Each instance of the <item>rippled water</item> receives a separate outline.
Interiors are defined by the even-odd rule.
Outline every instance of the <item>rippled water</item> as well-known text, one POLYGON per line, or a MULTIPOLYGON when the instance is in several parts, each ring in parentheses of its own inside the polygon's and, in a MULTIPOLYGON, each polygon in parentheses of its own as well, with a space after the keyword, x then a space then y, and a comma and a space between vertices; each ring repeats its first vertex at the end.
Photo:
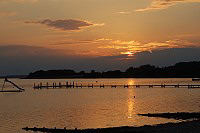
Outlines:
MULTIPOLYGON (((168 120, 160 118, 152 118, 137 116, 138 113, 148 113, 171 112, 181 112, 185 111, 189 112, 200 111, 200 89, 174 88, 125 88, 121 87, 115 88, 83 88, 65 89, 33 90, 33 83, 46 82, 52 83, 53 82, 60 82, 65 83, 67 81, 71 82, 73 81, 84 84, 131 84, 129 85, 138 84, 159 84, 163 83, 168 84, 198 84, 198 82, 192 82, 191 79, 167 79, 64 79, 38 80, 10 79, 20 86, 26 89, 26 91, 22 93, 0 93, 0 133, 25 133, 20 129, 27 126, 32 127, 36 126, 39 127, 75 128, 98 128, 118 126, 138 126, 148 124, 155 124, 169 122, 177 122, 174 120, 168 120)), ((6 89, 13 89, 13 87, 6 83, 6 89)), ((3 83, 3 78, 0 82, 0 87, 3 83)))

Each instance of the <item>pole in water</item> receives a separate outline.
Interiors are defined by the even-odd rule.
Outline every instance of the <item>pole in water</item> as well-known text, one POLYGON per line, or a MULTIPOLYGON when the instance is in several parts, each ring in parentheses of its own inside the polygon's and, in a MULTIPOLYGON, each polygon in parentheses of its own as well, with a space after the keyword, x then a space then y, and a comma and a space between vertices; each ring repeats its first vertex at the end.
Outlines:
POLYGON ((5 78, 2 88, 2 92, 5 84, 6 79, 5 78))
POLYGON ((69 86, 67 81, 66 84, 66 88, 70 87, 69 86))
POLYGON ((61 88, 61 82, 59 82, 59 88, 61 88))

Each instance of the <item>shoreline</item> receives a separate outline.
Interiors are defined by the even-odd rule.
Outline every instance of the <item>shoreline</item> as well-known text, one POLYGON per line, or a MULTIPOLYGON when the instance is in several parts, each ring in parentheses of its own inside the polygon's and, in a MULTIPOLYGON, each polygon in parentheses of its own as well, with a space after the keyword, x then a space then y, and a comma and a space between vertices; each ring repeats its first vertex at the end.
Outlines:
POLYGON ((152 125, 146 125, 138 127, 125 126, 121 127, 102 128, 92 129, 70 129, 62 128, 64 129, 50 128, 44 128, 46 127, 40 128, 35 128, 37 127, 32 128, 26 127, 21 129, 28 131, 40 132, 57 133, 111 133, 109 132, 116 133, 162 133, 160 132, 165 133, 186 133, 191 132, 196 133, 200 132, 200 120, 194 120, 192 121, 186 121, 175 123, 171 123, 152 125))
POLYGON ((6 79, 4 78, 15 79, 27 79, 27 80, 31 79, 29 80, 34 79, 125 79, 129 78, 140 79, 166 79, 164 78, 168 79, 172 78, 170 79, 175 79, 179 78, 184 79, 184 78, 191 79, 191 82, 194 77, 26 77, 28 76, 24 77, 20 76, 15 77, 9 76, 1 76, 0 79, 6 79))
POLYGON ((115 127, 106 128, 88 129, 70 129, 62 128, 64 129, 50 128, 44 128, 46 127, 40 128, 35 128, 37 127, 32 128, 26 127, 21 129, 28 131, 40 132, 57 133, 103 133, 111 133, 109 132, 116 133, 162 133, 189 133, 187 132, 199 133, 200 131, 200 112, 195 112, 191 113, 187 112, 177 112, 175 113, 166 113, 142 114, 138 114, 138 115, 150 117, 158 117, 170 119, 172 118, 178 120, 182 120, 181 122, 173 123, 169 123, 153 125, 146 125, 138 127, 131 126, 115 127))
POLYGON ((193 77, 94 77, 96 78, 88 77, 60 77, 56 78, 58 77, 48 78, 40 78, 36 77, 38 78, 18 78, 21 79, 127 79, 128 78, 133 79, 131 78, 138 79, 171 79, 169 78, 174 79, 175 79, 179 78, 184 79, 184 78, 191 79, 191 82, 193 77))

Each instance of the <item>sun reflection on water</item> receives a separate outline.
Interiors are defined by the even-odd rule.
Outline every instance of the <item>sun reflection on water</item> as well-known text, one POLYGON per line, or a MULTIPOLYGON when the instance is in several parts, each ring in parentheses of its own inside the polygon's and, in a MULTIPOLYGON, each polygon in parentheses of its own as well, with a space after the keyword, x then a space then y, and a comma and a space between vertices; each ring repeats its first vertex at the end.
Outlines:
POLYGON ((135 84, 134 80, 128 80, 128 85, 134 85, 135 84))
MULTIPOLYGON (((128 114, 127 114, 129 119, 133 118, 133 114, 135 114, 135 112, 134 107, 135 109, 134 104, 134 100, 135 96, 134 93, 134 89, 133 88, 129 88, 128 91, 127 106, 128 104, 128 114)), ((128 85, 134 85, 134 80, 129 80, 128 83, 128 85)))

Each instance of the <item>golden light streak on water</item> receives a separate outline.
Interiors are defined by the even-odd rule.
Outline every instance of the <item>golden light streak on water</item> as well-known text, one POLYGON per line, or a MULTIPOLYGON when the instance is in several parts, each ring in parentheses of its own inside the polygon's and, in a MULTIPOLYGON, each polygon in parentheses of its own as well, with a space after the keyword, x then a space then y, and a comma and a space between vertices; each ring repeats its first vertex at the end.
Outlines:
MULTIPOLYGON (((128 97, 127 101, 128 109, 128 118, 130 119, 134 118, 133 117, 132 118, 133 114, 135 114, 134 109, 134 100, 135 96, 134 93, 134 89, 132 88, 128 88, 128 97)), ((129 80, 128 83, 128 85, 134 85, 134 80, 129 80)))
POLYGON ((128 85, 134 85, 135 84, 134 80, 130 79, 129 81, 128 79, 128 85))

